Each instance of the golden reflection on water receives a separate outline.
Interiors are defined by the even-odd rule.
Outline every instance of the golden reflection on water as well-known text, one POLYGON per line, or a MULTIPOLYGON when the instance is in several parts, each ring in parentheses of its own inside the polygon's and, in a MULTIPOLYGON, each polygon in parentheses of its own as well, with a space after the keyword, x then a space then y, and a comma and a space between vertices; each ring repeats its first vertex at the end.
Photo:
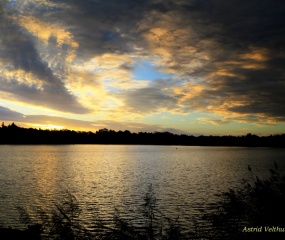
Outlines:
POLYGON ((205 209, 207 203, 215 198, 215 194, 239 184, 241 179, 247 177, 247 166, 251 165, 253 169, 257 169, 259 173, 263 173, 272 167, 273 160, 279 162, 280 169, 285 169, 285 164, 282 160, 285 155, 285 150, 281 149, 276 150, 261 148, 256 149, 238 148, 227 148, 172 146, 147 146, 107 145, 43 145, 39 146, 0 146, 1 153, 0 158, 1 167, 0 172, 1 185, 0 192, 0 223, 5 219, 5 225, 17 220, 16 212, 12 208, 17 205, 32 207, 52 208, 54 203, 62 200, 64 194, 68 191, 76 197, 82 208, 82 217, 86 222, 91 223, 95 213, 104 219, 110 219, 115 207, 122 211, 130 212, 134 211, 138 212, 148 185, 152 183, 160 208, 170 217, 180 216, 180 220, 186 222, 192 215, 199 214, 200 209, 205 209))
POLYGON ((37 160, 36 158, 34 162, 32 162, 33 171, 32 169, 32 176, 35 180, 36 187, 35 191, 41 196, 52 195, 56 192, 56 180, 58 173, 59 169, 57 165, 59 160, 57 156, 52 153, 52 147, 48 146, 40 146, 39 153, 37 156, 37 160), (45 156, 42 155, 45 154, 45 156))

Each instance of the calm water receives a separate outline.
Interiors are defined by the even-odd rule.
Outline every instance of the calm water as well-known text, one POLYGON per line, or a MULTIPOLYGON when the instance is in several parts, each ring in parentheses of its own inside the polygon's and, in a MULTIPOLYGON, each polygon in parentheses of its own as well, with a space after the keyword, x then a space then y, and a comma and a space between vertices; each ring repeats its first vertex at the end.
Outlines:
POLYGON ((233 188, 241 184, 241 179, 250 177, 247 166, 251 166, 255 174, 262 176, 268 176, 269 169, 273 167, 273 161, 277 162, 281 171, 285 171, 285 149, 221 147, 158 146, 100 145, 23 146, 16 146, 2 145, 0 151, 0 225, 15 227, 20 226, 15 206, 24 206, 32 213, 38 207, 48 209, 53 207, 53 203, 61 200, 67 191, 75 195, 83 210, 81 217, 89 225, 94 218, 94 214, 98 214, 102 220, 110 219, 115 207, 124 212, 132 213, 137 211, 149 184, 152 184, 158 200, 158 205, 167 216, 174 217, 179 216, 185 227, 192 222, 192 217, 199 217, 202 209, 207 211, 207 204, 217 199, 216 194, 229 188, 233 188))

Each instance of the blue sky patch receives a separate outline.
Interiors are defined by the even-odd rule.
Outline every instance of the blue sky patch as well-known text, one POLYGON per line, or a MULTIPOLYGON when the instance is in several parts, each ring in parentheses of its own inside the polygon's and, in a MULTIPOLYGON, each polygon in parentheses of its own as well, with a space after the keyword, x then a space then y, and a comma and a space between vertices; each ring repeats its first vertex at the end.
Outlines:
POLYGON ((135 75, 134 79, 137 80, 151 80, 155 79, 168 78, 172 77, 171 75, 161 72, 154 66, 150 63, 146 61, 144 61, 142 62, 136 66, 135 65, 134 75, 135 75))

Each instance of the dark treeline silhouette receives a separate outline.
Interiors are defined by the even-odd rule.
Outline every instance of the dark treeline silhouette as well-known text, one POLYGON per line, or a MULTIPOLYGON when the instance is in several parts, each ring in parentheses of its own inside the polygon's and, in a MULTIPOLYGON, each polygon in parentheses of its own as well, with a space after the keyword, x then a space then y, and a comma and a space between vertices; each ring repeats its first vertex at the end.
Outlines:
POLYGON ((47 130, 31 128, 22 128, 13 123, 6 126, 3 122, 0 131, 0 144, 134 144, 157 145, 174 145, 209 146, 236 146, 259 147, 285 147, 285 134, 265 136, 259 136, 249 133, 243 136, 197 136, 182 134, 175 134, 168 132, 152 132, 154 133, 144 132, 132 133, 128 130, 120 131, 109 130, 105 128, 95 132, 77 131, 64 129, 62 130, 47 130))

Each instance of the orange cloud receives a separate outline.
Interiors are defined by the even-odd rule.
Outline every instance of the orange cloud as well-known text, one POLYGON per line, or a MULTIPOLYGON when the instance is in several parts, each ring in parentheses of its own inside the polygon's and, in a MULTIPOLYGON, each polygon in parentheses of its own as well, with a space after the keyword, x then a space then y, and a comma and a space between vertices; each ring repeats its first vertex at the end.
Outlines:
POLYGON ((249 53, 241 54, 240 57, 242 59, 251 60, 260 62, 264 62, 264 61, 268 60, 268 55, 269 53, 267 49, 261 48, 253 48, 249 53))

